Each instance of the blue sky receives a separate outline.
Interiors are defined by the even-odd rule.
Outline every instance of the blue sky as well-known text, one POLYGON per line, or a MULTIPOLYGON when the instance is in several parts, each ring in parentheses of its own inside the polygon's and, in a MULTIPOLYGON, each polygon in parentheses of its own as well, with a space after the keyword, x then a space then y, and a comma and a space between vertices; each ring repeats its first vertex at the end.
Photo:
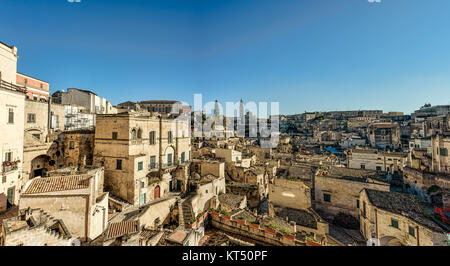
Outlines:
POLYGON ((279 101, 281 113, 300 113, 306 111, 323 111, 357 109, 381 109, 385 111, 403 111, 408 114, 428 102, 434 104, 450 104, 450 0, 383 0, 379 3, 370 3, 366 0, 208 0, 161 1, 151 0, 84 0, 80 3, 71 3, 66 0, 2 0, 3 11, 0 20, 0 41, 19 47, 18 71, 51 82, 51 91, 73 87, 92 90, 116 104, 127 100, 166 99, 183 100, 193 105, 193 93, 202 93, 204 101, 261 101, 279 101))

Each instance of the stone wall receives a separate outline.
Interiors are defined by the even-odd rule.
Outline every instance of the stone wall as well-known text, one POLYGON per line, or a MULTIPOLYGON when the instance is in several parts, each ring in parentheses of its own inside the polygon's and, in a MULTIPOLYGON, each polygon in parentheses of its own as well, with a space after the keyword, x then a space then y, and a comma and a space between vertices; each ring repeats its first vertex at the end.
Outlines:
POLYGON ((20 202, 19 209, 25 209, 29 207, 33 209, 38 208, 42 209, 50 214, 57 219, 63 220, 72 236, 76 238, 80 237, 84 238, 87 237, 87 226, 89 211, 87 208, 88 204, 88 200, 87 195, 71 195, 63 196, 59 195, 53 196, 45 195, 47 196, 22 195, 20 202))
MULTIPOLYGON (((284 234, 275 231, 269 228, 264 228, 257 224, 251 224, 246 221, 236 220, 228 216, 220 214, 214 213, 210 214, 211 221, 211 225, 214 227, 229 233, 240 235, 249 238, 262 245, 281 246, 295 246, 295 234, 284 234)), ((290 230, 295 232, 295 229, 290 230)))
POLYGON ((361 232, 366 239, 374 238, 379 240, 379 245, 396 245, 400 244, 408 246, 431 246, 435 245, 442 246, 446 244, 442 240, 443 233, 438 233, 431 230, 404 216, 386 211, 378 208, 370 204, 370 202, 367 197, 366 193, 361 193, 360 202, 361 200, 361 207, 365 201, 366 203, 366 217, 363 216, 361 210, 360 220, 361 232), (391 224, 391 219, 394 219, 398 221, 398 228, 392 227, 391 224), (414 228, 415 236, 409 235, 409 228, 410 226, 414 228))
POLYGON ((331 217, 341 212, 347 213, 357 218, 359 216, 358 212, 357 203, 361 191, 366 188, 371 189, 385 191, 390 191, 390 185, 386 183, 376 182, 369 182, 349 180, 342 178, 327 177, 321 176, 315 176, 315 198, 314 205, 315 209, 325 213, 326 215, 331 217), (324 194, 330 194, 331 198, 330 202, 325 201, 324 194))
POLYGON ((302 182, 300 181, 292 181, 284 179, 275 179, 274 184, 270 184, 270 191, 271 191, 269 199, 274 205, 284 207, 288 207, 298 209, 306 209, 311 207, 311 189, 302 182))

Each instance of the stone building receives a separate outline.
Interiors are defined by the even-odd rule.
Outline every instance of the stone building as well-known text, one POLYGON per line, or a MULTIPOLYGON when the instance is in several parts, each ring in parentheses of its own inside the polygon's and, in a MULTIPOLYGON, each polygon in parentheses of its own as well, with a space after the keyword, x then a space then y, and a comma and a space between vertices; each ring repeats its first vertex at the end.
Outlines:
POLYGON ((273 184, 270 184, 270 193, 269 199, 274 205, 282 207, 286 207, 294 209, 306 209, 311 207, 311 187, 299 180, 291 180, 280 178, 275 179, 273 184))
POLYGON ((20 198, 19 209, 38 208, 43 210, 58 219, 63 220, 68 230, 73 237, 85 242, 96 238, 105 230, 108 223, 108 193, 103 191, 103 168, 97 168, 74 175, 60 176, 55 176, 43 178, 35 178, 29 181, 24 188, 20 198))
POLYGON ((244 172, 244 178, 243 182, 247 184, 253 184, 259 186, 260 196, 261 199, 269 196, 269 181, 267 173, 257 168, 251 168, 244 172))
POLYGON ((410 193, 416 195, 421 200, 431 202, 430 196, 428 193, 428 189, 433 186, 436 186, 443 189, 450 189, 450 175, 443 173, 437 173, 426 171, 424 171, 408 167, 405 167, 403 171, 403 181, 405 185, 406 190, 410 193))
POLYGON ((359 198, 359 194, 363 189, 368 188, 376 190, 386 191, 390 191, 390 185, 386 182, 378 178, 376 172, 364 170, 360 170, 336 167, 329 167, 326 169, 322 168, 318 169, 314 178, 313 193, 314 197, 313 202, 313 207, 325 216, 331 219, 341 212, 351 215, 354 217, 358 217, 358 210, 360 205, 359 198))
POLYGON ((87 113, 103 114, 107 114, 110 112, 114 113, 115 112, 110 104, 106 104, 108 103, 105 98, 100 97, 95 93, 91 91, 74 88, 68 88, 67 92, 61 91, 57 91, 52 94, 52 102, 57 104, 83 106, 87 113))
POLYGON ((94 144, 95 132, 92 130, 85 129, 87 130, 78 130, 66 131, 62 133, 60 138, 62 146, 61 151, 64 157, 65 166, 80 166, 93 165, 93 158, 94 144))
POLYGON ((394 173, 396 171, 401 171, 405 167, 407 163, 408 153, 398 152, 380 152, 376 150, 358 149, 354 149, 347 152, 347 164, 348 168, 357 169, 361 169, 381 171, 390 173, 394 173))
POLYGON ((50 106, 48 102, 29 99, 25 99, 25 114, 24 137, 23 164, 23 177, 22 184, 24 185, 30 179, 40 176, 45 176, 45 172, 49 170, 53 170, 54 165, 49 165, 50 157, 48 153, 53 141, 57 136, 52 134, 53 130, 49 128, 49 118, 50 106))
POLYGON ((131 110, 138 111, 139 109, 154 113, 169 114, 190 114, 191 110, 190 106, 183 105, 180 101, 164 100, 146 100, 148 101, 132 102, 128 101, 117 105, 117 108, 123 110, 131 110))
POLYGON ((138 113, 129 112, 110 115, 97 115, 94 150, 94 164, 105 166, 105 188, 114 195, 132 204, 142 204, 164 196, 168 192, 178 190, 186 186, 187 166, 191 156, 191 150, 189 132, 190 126, 187 121, 180 118, 174 118, 152 115, 146 112, 138 113), (174 174, 181 169, 185 169, 180 171, 178 175, 174 174))
POLYGON ((444 230, 431 220, 426 217, 424 209, 416 196, 401 193, 368 189, 361 190, 359 199, 360 203, 359 213, 361 232, 368 241, 369 245, 394 246, 447 246, 444 241, 447 237, 444 230))
POLYGON ((216 158, 221 158, 225 160, 225 162, 240 162, 242 159, 242 153, 238 151, 232 149, 228 149, 216 148, 215 150, 215 154, 216 158))
POLYGON ((18 203, 19 193, 21 187, 24 137, 23 139, 24 125, 24 106, 26 89, 16 84, 17 59, 18 57, 16 47, 0 43, 0 131, 2 135, 0 139, 0 157, 2 165, 1 167, 0 188, 0 213, 4 211, 9 207, 18 203))
POLYGON ((374 123, 369 125, 368 129, 367 134, 369 138, 370 145, 375 148, 398 148, 401 146, 400 137, 400 127, 398 123, 374 123))
POLYGON ((230 212, 236 209, 243 209, 247 207, 247 200, 245 195, 242 196, 229 193, 220 194, 218 198, 220 203, 219 208, 222 210, 230 212))
POLYGON ((22 209, 19 216, 4 220, 3 223, 0 238, 0 246, 70 246, 77 242, 72 241, 70 232, 65 225, 63 220, 55 218, 41 209, 22 209))
POLYGON ((217 161, 211 160, 205 160, 193 159, 191 162, 190 171, 191 169, 191 175, 193 175, 197 172, 200 176, 204 176, 210 174, 220 178, 225 177, 225 167, 226 163, 224 162, 217 161))
POLYGON ((446 131, 446 133, 433 136, 432 141, 432 171, 443 173, 450 173, 450 161, 449 157, 450 143, 450 133, 446 131))

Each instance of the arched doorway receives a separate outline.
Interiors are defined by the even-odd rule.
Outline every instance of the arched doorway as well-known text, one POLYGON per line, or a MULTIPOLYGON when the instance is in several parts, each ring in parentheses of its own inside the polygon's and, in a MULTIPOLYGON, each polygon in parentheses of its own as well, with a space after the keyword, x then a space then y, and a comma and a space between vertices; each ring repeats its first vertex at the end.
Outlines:
POLYGON ((49 156, 45 155, 41 155, 36 157, 31 161, 31 178, 40 177, 38 176, 42 177, 45 176, 46 173, 48 169, 47 169, 50 158, 49 156))
POLYGON ((380 239, 380 245, 383 246, 404 246, 400 240, 398 238, 390 236, 385 236, 380 239))
POLYGON ((160 187, 159 185, 155 187, 154 192, 154 199, 158 199, 160 196, 160 187))

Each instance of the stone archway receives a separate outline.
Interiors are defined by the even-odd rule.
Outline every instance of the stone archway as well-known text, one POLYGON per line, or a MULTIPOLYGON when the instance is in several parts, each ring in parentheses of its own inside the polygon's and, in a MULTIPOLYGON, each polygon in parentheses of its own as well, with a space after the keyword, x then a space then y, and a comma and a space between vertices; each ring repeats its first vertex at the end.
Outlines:
POLYGON ((398 238, 391 236, 385 236, 380 239, 380 246, 404 246, 404 245, 398 238))
POLYGON ((48 155, 40 155, 36 157, 31 161, 31 179, 37 177, 44 177, 48 169, 50 158, 48 155))
POLYGON ((177 164, 176 160, 175 149, 171 144, 169 147, 168 145, 164 151, 163 156, 163 163, 164 161, 166 165, 170 166, 175 164, 175 165, 177 164))

